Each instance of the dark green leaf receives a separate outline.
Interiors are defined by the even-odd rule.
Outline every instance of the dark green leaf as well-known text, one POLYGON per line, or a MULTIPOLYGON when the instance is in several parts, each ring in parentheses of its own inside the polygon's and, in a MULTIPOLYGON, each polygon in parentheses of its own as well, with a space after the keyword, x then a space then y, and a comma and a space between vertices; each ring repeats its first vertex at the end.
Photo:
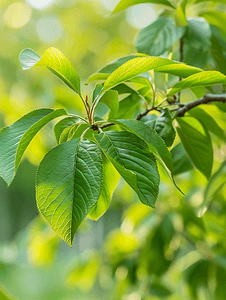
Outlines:
POLYGON ((199 107, 196 107, 189 111, 189 113, 190 115, 198 120, 199 120, 200 124, 201 122, 205 128, 209 131, 216 135, 217 137, 226 142, 226 137, 225 133, 222 129, 217 123, 213 117, 199 107))
POLYGON ((101 152, 97 145, 91 141, 87 140, 81 140, 78 138, 59 145, 48 152, 41 163, 38 170, 36 185, 36 191, 37 205, 41 213, 50 225, 53 230, 57 232, 60 237, 71 246, 77 228, 98 200, 101 192, 102 182, 102 161, 101 152))
POLYGON ((18 166, 25 151, 31 141, 40 129, 52 120, 60 116, 68 114, 64 109, 55 110, 49 109, 39 109, 31 112, 21 118, 11 125, 2 129, 0 132, 0 174, 6 182, 7 184, 11 183, 14 177, 17 170, 18 166))
POLYGON ((191 160, 198 169, 208 178, 210 178, 212 169, 213 161, 213 152, 211 140, 210 136, 208 132, 202 125, 199 121, 192 117, 185 117, 176 119, 179 125, 177 128, 178 133, 182 143, 187 153, 191 160))
POLYGON ((158 193, 160 180, 154 156, 150 152, 147 144, 141 139, 133 133, 126 131, 111 131, 102 133, 95 136, 96 139, 101 148, 114 166, 127 183, 131 186, 138 195, 142 203, 143 203, 154 208, 158 193))
POLYGON ((156 131, 162 138, 165 142, 166 146, 169 147, 173 144, 176 134, 175 130, 172 123, 172 118, 168 109, 163 109, 161 113, 157 118, 155 124, 155 128, 154 128, 156 131))
POLYGON ((172 158, 173 162, 173 174, 174 176, 188 171, 194 168, 193 167, 191 163, 191 162, 187 156, 187 155, 181 143, 178 143, 171 151, 172 158))
POLYGON ((218 40, 215 36, 212 36, 211 41, 211 52, 212 56, 214 59, 218 70, 224 74, 225 76, 226 74, 226 57, 225 57, 223 49, 218 40))
POLYGON ((148 26, 142 29, 139 33, 136 42, 136 47, 140 53, 144 53, 150 55, 157 56, 162 54, 166 51, 169 51, 173 44, 181 38, 184 34, 186 29, 183 27, 176 27, 175 21, 171 18, 159 18, 148 26))

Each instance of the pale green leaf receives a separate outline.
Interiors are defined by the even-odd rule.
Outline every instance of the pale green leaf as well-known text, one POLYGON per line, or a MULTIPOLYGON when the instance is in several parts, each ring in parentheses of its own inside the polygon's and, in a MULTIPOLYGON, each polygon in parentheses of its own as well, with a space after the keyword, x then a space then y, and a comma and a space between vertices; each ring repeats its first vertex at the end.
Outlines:
POLYGON ((226 29, 225 25, 226 21, 226 16, 225 12, 221 11, 209 11, 207 12, 201 13, 200 16, 205 18, 209 23, 216 26, 221 29, 224 33, 226 33, 226 29))
POLYGON ((55 110, 49 109, 39 109, 31 112, 27 114, 8 127, 3 128, 0 132, 0 174, 6 182, 7 184, 11 183, 14 177, 23 154, 31 141, 40 129, 52 120, 60 116, 68 114, 64 109, 55 110))
POLYGON ((102 161, 101 152, 97 145, 91 141, 85 139, 81 140, 78 138, 65 143, 61 144, 49 151, 40 164, 37 175, 36 184, 36 191, 37 205, 41 213, 50 225, 53 230, 67 243, 71 246, 76 231, 78 227, 98 200, 101 192, 102 180, 102 161))
POLYGON ((202 125, 199 121, 192 117, 183 117, 183 119, 181 118, 176 119, 179 125, 176 128, 182 143, 189 157, 198 170, 202 172, 207 178, 210 178, 212 169, 213 161, 213 150, 210 136, 208 132, 202 125))
POLYGON ((219 138, 225 142, 226 142, 226 137, 225 133, 222 128, 218 125, 214 118, 202 109, 198 107, 196 107, 189 111, 189 113, 190 115, 195 118, 206 127, 206 129, 214 134, 219 138))
POLYGON ((166 51, 169 51, 173 44, 177 41, 184 35, 185 31, 185 27, 176 27, 175 21, 171 18, 159 18, 148 26, 142 29, 139 33, 135 45, 139 52, 144 53, 149 55, 158 56, 162 54, 166 51))
POLYGON ((105 213, 109 206, 112 198, 113 193, 117 185, 120 178, 120 176, 116 169, 113 166, 108 159, 103 156, 102 163, 103 161, 103 172, 102 187, 101 194, 97 202, 93 208, 91 210, 88 215, 90 218, 96 221, 97 220, 105 213))
MULTIPOLYGON (((176 22, 176 26, 187 26, 188 24, 186 17, 186 11, 185 9, 186 5, 179 5, 178 7, 177 5, 175 17, 176 22)), ((187 2, 187 0, 186 0, 182 2, 187 2)))
POLYGON ((217 84, 226 84, 226 76, 221 73, 217 71, 204 71, 190 76, 174 85, 172 89, 168 92, 168 96, 170 96, 184 89, 201 86, 209 86, 217 84))
POLYGON ((172 61, 164 58, 158 57, 139 57, 130 60, 122 65, 118 68, 109 76, 105 82, 104 87, 104 91, 108 90, 115 86, 136 76, 143 73, 156 68, 159 67, 171 64, 176 64, 172 61))
POLYGON ((29 69, 34 66, 44 66, 48 68, 55 75, 59 78, 67 85, 77 93, 80 95, 80 79, 78 73, 70 62, 58 49, 52 47, 47 49, 41 58, 37 53, 31 49, 24 49, 20 54, 20 62, 24 70, 29 69))
POLYGON ((166 73, 184 78, 194 74, 202 72, 203 70, 199 68, 191 66, 181 63, 176 63, 172 65, 168 65, 161 67, 159 67, 155 69, 155 72, 166 73))
POLYGON ((142 203, 152 207, 154 207, 158 195, 159 185, 159 181, 160 181, 157 167, 154 156, 150 153, 148 145, 136 135, 127 131, 108 131, 110 132, 101 133, 95 136, 98 143, 105 154, 120 174, 125 180, 137 193, 142 203))
POLYGON ((173 8, 172 4, 169 1, 165 0, 121 0, 115 8, 113 12, 113 14, 116 13, 121 12, 119 11, 125 10, 125 9, 134 5, 145 3, 151 3, 163 5, 168 7, 173 8))
POLYGON ((117 115, 119 108, 118 92, 113 90, 108 90, 110 91, 105 92, 102 97, 101 97, 99 102, 104 103, 106 105, 107 105, 111 112, 111 114, 113 117, 117 115))

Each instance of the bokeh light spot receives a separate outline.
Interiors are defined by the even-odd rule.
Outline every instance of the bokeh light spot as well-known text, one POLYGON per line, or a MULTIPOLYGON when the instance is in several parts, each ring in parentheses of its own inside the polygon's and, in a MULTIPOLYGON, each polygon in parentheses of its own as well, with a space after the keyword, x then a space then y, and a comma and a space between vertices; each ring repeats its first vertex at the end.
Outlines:
POLYGON ((52 43, 55 42, 62 36, 63 30, 61 23, 57 17, 53 16, 48 16, 40 19, 37 23, 37 30, 39 38, 44 42, 48 43, 52 43))
POLYGON ((126 17, 128 22, 133 26, 137 28, 141 29, 147 26, 151 23, 156 20, 157 16, 156 12, 152 6, 148 4, 140 4, 128 8, 126 12, 126 17))
POLYGON ((56 0, 26 0, 27 3, 32 7, 38 9, 43 10, 51 6, 55 1, 56 0))
POLYGON ((4 20, 6 25, 11 28, 20 28, 27 24, 28 21, 30 20, 32 12, 30 7, 26 4, 21 2, 16 2, 12 4, 6 9, 6 10, 4 14, 4 20))

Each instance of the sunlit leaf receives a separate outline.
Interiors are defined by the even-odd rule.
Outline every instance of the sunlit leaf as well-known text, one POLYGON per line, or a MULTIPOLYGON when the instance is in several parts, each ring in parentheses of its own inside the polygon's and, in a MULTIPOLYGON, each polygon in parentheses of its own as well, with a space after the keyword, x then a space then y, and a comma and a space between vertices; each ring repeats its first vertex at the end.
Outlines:
POLYGON ((58 122, 54 127, 54 131, 57 142, 58 144, 59 142, 60 137, 61 133, 65 130, 64 129, 72 125, 78 121, 79 120, 75 117, 69 117, 65 118, 58 122))
POLYGON ((225 12, 221 11, 209 11, 207 12, 201 13, 200 16, 205 18, 209 23, 216 26, 221 29, 224 33, 226 33, 226 29, 224 25, 226 21, 226 17, 225 12))
POLYGON ((171 46, 177 41, 184 35, 186 29, 183 27, 176 27, 175 21, 171 18, 159 18, 148 26, 144 28, 139 32, 136 42, 136 47, 140 53, 144 53, 150 55, 157 56, 163 54, 165 51, 170 50, 171 46))
POLYGON ((110 132, 101 133, 95 136, 96 139, 102 150, 120 174, 125 180, 134 190, 139 195, 140 201, 149 206, 154 207, 158 195, 159 183, 159 176, 154 156, 150 152, 147 144, 141 139, 133 133, 126 131, 108 131, 110 132))
POLYGON ((101 152, 97 145, 87 139, 81 140, 78 138, 61 144, 49 151, 40 164, 37 175, 36 186, 36 193, 37 205, 41 213, 50 225, 53 230, 66 242, 71 246, 77 228, 98 200, 101 192, 102 180, 102 163, 101 152))
POLYGON ((88 215, 90 218, 96 221, 98 219, 103 215, 108 208, 110 204, 113 193, 117 185, 120 178, 119 174, 110 162, 103 155, 103 172, 102 187, 101 194, 97 202, 91 210, 88 215))
POLYGON ((208 86, 218 84, 226 84, 226 76, 221 73, 217 71, 203 71, 203 72, 196 74, 190 76, 174 85, 172 89, 168 92, 168 96, 172 95, 184 89, 201 86, 208 86))
POLYGON ((119 108, 119 104, 118 95, 117 91, 111 90, 106 92, 105 92, 102 97, 101 97, 99 102, 104 103, 106 105, 107 105, 111 112, 112 117, 113 116, 117 115, 119 108))
POLYGON ((58 49, 52 47, 47 49, 41 58, 37 53, 31 49, 24 49, 20 54, 20 62, 24 70, 29 69, 34 66, 44 66, 48 68, 55 75, 59 78, 67 85, 77 93, 80 94, 80 79, 78 74, 70 62, 58 49))
POLYGON ((198 169, 208 178, 210 178, 212 169, 213 161, 213 150, 211 140, 209 134, 201 124, 199 121, 192 117, 184 117, 182 118, 177 118, 177 123, 178 121, 179 126, 177 126, 177 131, 184 147, 187 153, 191 160, 198 169))
POLYGON ((165 0, 132 0, 134 1, 128 0, 121 0, 115 8, 112 14, 117 13, 131 6, 143 3, 151 3, 163 5, 167 6, 171 8, 173 8, 172 4, 169 1, 165 0))
POLYGON ((3 128, 0 132, 0 174, 6 182, 7 184, 11 183, 14 177, 22 157, 26 149, 31 141, 40 129, 52 120, 58 117, 64 115, 68 115, 64 109, 55 110, 49 109, 39 109, 31 112, 27 114, 8 127, 3 128))

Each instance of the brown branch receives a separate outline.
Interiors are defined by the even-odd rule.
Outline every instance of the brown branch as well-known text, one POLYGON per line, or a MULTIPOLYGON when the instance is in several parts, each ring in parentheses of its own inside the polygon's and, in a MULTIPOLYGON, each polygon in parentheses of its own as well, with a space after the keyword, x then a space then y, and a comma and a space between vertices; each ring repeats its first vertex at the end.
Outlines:
POLYGON ((102 129, 115 125, 114 123, 110 123, 106 124, 100 127, 102 129))
POLYGON ((179 117, 183 117, 185 113, 193 108, 202 104, 207 104, 213 102, 221 102, 225 103, 226 101, 226 94, 208 94, 206 95, 205 95, 201 98, 197 100, 195 100, 191 102, 184 104, 183 107, 178 109, 176 116, 179 117))
POLYGON ((147 115, 150 111, 156 110, 157 111, 162 111, 156 107, 152 107, 151 109, 146 109, 144 112, 137 115, 136 120, 140 120, 143 116, 147 115))

